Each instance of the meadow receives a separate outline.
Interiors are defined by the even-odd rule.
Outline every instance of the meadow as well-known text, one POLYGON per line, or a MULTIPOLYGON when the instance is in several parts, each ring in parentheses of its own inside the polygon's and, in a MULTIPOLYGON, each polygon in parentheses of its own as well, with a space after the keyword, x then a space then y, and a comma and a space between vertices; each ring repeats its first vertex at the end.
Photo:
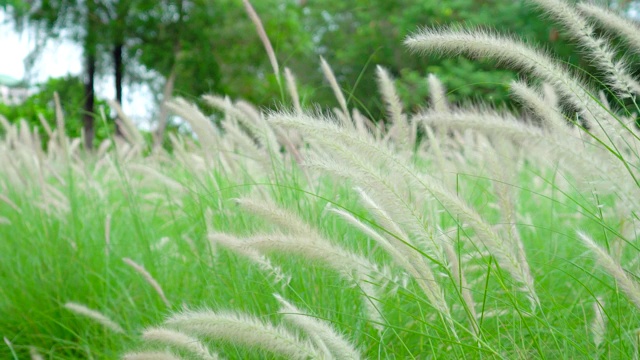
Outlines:
POLYGON ((302 108, 292 72, 280 69, 274 56, 271 61, 288 99, 279 111, 261 110, 244 101, 212 95, 202 98, 211 108, 203 110, 180 98, 168 103, 170 110, 189 123, 194 135, 170 136, 170 150, 152 147, 122 113, 124 137, 107 140, 91 153, 82 149, 82 140, 65 137, 63 109, 58 108, 57 129, 46 128, 49 140, 44 145, 36 130, 0 117, 4 134, 0 143, 0 305, 0 359, 349 359, 638 358, 640 342, 639 226, 640 192, 640 133, 637 122, 640 80, 615 50, 612 38, 631 54, 640 54, 640 29, 636 23, 590 4, 571 6, 559 1, 536 1, 580 43, 601 72, 589 75, 522 41, 484 29, 441 28, 417 30, 404 44, 418 55, 425 52, 488 59, 522 71, 522 80, 509 84, 512 95, 522 106, 512 111, 485 104, 450 104, 445 89, 436 76, 429 75, 430 98, 420 110, 403 109, 390 74, 382 66, 376 71, 381 97, 387 107, 387 119, 376 123, 349 106, 329 65, 321 59, 322 69, 335 94, 337 107, 302 108))

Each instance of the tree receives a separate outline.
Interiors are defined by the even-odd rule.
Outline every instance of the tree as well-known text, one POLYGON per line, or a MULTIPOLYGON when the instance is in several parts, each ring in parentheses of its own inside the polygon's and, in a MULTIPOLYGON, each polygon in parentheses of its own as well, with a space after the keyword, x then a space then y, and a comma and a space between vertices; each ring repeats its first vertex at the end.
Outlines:
MULTIPOLYGON (((94 122, 95 106, 95 79, 98 68, 98 59, 100 55, 100 39, 98 32, 103 24, 104 15, 100 13, 100 7, 96 0, 77 1, 73 0, 43 0, 33 3, 22 0, 3 0, 2 4, 4 9, 9 9, 18 29, 23 30, 26 26, 31 27, 40 34, 44 34, 44 41, 51 38, 63 38, 78 42, 83 47, 84 67, 84 83, 83 126, 85 142, 85 147, 89 149, 93 148, 93 141, 95 130, 94 122)), ((37 46, 36 51, 40 50, 37 46)))
MULTIPOLYGON (((28 97, 24 103, 17 105, 9 105, 0 103, 0 114, 13 122, 24 120, 32 128, 38 128, 44 146, 48 140, 48 134, 44 127, 54 128, 56 124, 54 102, 53 104, 54 94, 58 92, 65 119, 65 133, 71 137, 80 137, 82 130, 83 106, 85 100, 83 95, 85 83, 77 76, 67 76, 58 78, 51 78, 44 83, 35 86, 37 91, 28 97), (41 121, 45 121, 47 125, 43 125, 41 121)), ((100 141, 109 137, 111 132, 111 127, 103 122, 98 122, 96 129, 96 138, 100 141)), ((96 107, 108 107, 107 103, 103 100, 97 98, 94 103, 96 107)))

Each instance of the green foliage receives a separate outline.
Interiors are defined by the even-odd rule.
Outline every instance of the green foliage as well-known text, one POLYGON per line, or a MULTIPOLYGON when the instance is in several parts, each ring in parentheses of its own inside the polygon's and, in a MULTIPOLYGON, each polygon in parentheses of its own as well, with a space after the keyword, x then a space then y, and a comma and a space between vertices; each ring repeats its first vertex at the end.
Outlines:
MULTIPOLYGON (((45 119, 50 128, 55 129, 56 125, 56 120, 54 98, 54 93, 58 93, 65 121, 65 131, 68 136, 80 137, 82 126, 82 110, 84 101, 83 92, 83 83, 78 77, 72 76, 57 78, 51 78, 46 82, 36 86, 37 91, 27 98, 25 102, 19 105, 9 105, 0 103, 0 114, 12 122, 26 121, 29 126, 38 130, 44 145, 49 138, 39 118, 41 116, 45 119)), ((99 141, 107 138, 112 135, 113 127, 110 121, 107 125, 102 121, 96 121, 96 137, 99 141)), ((96 99, 96 109, 104 109, 109 117, 107 104, 104 100, 96 99)), ((100 119, 99 114, 94 114, 95 118, 100 119)))

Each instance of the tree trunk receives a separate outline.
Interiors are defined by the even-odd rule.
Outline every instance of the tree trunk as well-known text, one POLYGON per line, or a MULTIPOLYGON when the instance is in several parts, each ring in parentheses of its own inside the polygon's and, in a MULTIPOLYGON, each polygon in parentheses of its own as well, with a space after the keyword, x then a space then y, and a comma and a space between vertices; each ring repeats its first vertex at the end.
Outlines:
POLYGON ((95 134, 95 113, 94 104, 95 96, 94 92, 95 82, 97 55, 97 35, 98 27, 96 13, 96 5, 95 0, 87 0, 86 3, 87 16, 85 20, 86 32, 84 40, 85 72, 84 97, 85 97, 83 117, 83 125, 85 141, 85 148, 89 150, 93 149, 93 145, 95 134))
MULTIPOLYGON (((113 58, 115 78, 115 82, 116 100, 122 109, 123 107, 122 101, 123 95, 123 75, 124 71, 123 56, 123 49, 124 45, 120 40, 114 45, 113 54, 113 58)), ((115 130, 117 136, 122 136, 122 130, 117 121, 115 130)))
POLYGON ((94 84, 96 68, 96 60, 95 55, 89 50, 86 56, 86 77, 84 91, 85 98, 83 120, 85 143, 85 147, 89 150, 93 148, 93 142, 95 133, 94 126, 94 84))

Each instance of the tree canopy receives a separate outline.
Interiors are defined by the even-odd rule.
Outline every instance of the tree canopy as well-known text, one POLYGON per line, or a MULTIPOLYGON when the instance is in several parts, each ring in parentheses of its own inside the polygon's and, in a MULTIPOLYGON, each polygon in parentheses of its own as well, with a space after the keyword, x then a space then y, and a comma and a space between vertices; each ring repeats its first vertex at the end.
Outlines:
MULTIPOLYGON (((340 1, 318 0, 261 0, 252 4, 261 18, 280 64, 290 68, 297 78, 304 104, 332 104, 335 100, 319 68, 319 56, 323 56, 332 67, 350 103, 375 120, 381 118, 384 108, 378 99, 374 73, 376 64, 383 66, 396 78, 402 99, 410 109, 419 106, 429 94, 425 79, 430 72, 436 74, 450 91, 448 95, 453 102, 489 100, 499 104, 508 103, 508 82, 522 75, 512 71, 499 69, 491 62, 473 62, 463 58, 420 57, 410 53, 402 44, 404 38, 422 26, 443 25, 458 26, 462 24, 515 31, 515 35, 550 48, 568 63, 587 63, 562 30, 539 18, 541 13, 526 1, 500 0, 455 0, 444 2, 421 0, 350 0, 340 1)), ((117 100, 122 101, 122 87, 127 83, 148 82, 158 95, 167 90, 174 95, 195 99, 206 93, 226 94, 233 98, 243 98, 261 106, 275 107, 287 101, 271 69, 267 56, 253 25, 239 0, 208 1, 204 0, 42 0, 34 2, 25 0, 0 0, 0 6, 11 14, 18 29, 31 27, 40 31, 42 39, 63 37, 80 45, 84 52, 84 130, 89 133, 94 113, 93 79, 101 74, 113 74, 117 100)), ((627 1, 618 6, 629 6, 627 1)))

